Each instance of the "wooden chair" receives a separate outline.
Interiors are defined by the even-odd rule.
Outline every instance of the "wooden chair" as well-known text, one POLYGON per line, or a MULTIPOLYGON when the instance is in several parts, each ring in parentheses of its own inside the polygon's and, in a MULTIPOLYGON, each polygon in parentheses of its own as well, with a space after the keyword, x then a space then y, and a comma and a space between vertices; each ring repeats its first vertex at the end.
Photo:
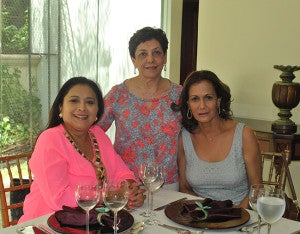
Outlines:
POLYGON ((276 186, 280 186, 284 189, 285 188, 286 178, 286 170, 283 164, 283 158, 287 160, 288 160, 289 152, 290 151, 286 150, 285 151, 281 153, 273 152, 261 152, 262 160, 262 173, 263 184, 267 184, 276 186))
POLYGON ((293 182, 289 168, 290 151, 285 149, 282 153, 268 152, 261 152, 262 158, 262 163, 263 183, 265 184, 282 187, 285 190, 286 194, 290 193, 291 196, 285 196, 286 202, 286 210, 283 217, 294 220, 299 221, 300 217, 300 211, 299 204, 295 190, 293 182), (286 180, 288 183, 289 189, 285 188, 286 186, 286 180))
POLYGON ((0 157, 0 198, 1 206, 2 224, 3 228, 6 227, 17 224, 18 220, 23 213, 23 203, 25 196, 29 193, 30 187, 32 183, 32 175, 28 165, 28 162, 31 156, 31 153, 24 154, 0 157))

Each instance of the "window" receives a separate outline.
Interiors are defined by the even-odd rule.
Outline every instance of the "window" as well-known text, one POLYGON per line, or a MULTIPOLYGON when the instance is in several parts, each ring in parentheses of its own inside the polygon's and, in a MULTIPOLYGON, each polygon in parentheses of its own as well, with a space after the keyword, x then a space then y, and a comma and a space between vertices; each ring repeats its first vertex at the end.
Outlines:
POLYGON ((1 25, 1 56, 0 60, 1 70, 0 123, 1 127, 0 138, 0 155, 10 154, 14 151, 27 151, 33 147, 36 138, 40 131, 44 129, 47 123, 49 111, 59 89, 65 81, 74 76, 85 76, 94 80, 100 84, 103 94, 107 93, 112 86, 121 82, 125 79, 133 76, 134 69, 131 62, 128 50, 128 40, 136 30, 145 26, 161 27, 161 0, 127 0, 123 1, 115 0, 1 0, 1 7, 2 16, 1 25), (23 42, 23 47, 16 51, 18 42, 23 42), (9 39, 9 33, 20 39, 18 40, 9 39), (11 31, 7 32, 8 26, 12 26, 11 31))

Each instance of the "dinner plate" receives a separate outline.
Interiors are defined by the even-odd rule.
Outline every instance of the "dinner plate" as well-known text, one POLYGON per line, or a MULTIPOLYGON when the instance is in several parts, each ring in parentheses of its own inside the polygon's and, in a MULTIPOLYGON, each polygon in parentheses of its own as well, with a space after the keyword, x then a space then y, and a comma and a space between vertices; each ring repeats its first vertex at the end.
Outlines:
POLYGON ((196 221, 191 218, 192 217, 182 215, 183 208, 184 204, 191 204, 202 200, 185 200, 176 203, 170 204, 170 205, 166 207, 165 212, 166 216, 173 221, 179 224, 191 227, 200 228, 218 229, 222 229, 229 228, 241 225, 245 223, 250 219, 250 215, 249 214, 245 209, 241 208, 242 210, 242 214, 241 218, 237 219, 233 219, 226 221, 222 222, 218 222, 200 221, 196 221))
MULTIPOLYGON (((55 216, 55 214, 53 214, 48 218, 47 222, 49 226, 50 227, 57 232, 67 234, 71 234, 69 233, 76 234, 86 234, 86 228, 85 226, 79 227, 70 227, 64 226, 62 227, 58 221, 55 216)), ((121 219, 122 228, 119 229, 118 232, 121 232, 126 230, 132 226, 134 222, 134 218, 133 217, 129 212, 125 210, 118 211, 118 215, 119 217, 120 215, 121 219)), ((89 228, 91 233, 99 233, 103 234, 108 233, 113 233, 113 231, 112 227, 108 226, 102 226, 99 224, 95 224, 97 225, 90 225, 89 228)))

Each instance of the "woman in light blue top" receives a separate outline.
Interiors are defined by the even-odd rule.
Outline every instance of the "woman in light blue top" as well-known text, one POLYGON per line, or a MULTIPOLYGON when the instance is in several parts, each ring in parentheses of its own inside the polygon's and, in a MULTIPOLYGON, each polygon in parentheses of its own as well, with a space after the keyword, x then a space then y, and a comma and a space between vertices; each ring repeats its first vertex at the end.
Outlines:
POLYGON ((203 70, 191 73, 187 78, 184 84, 180 100, 179 106, 182 116, 182 120, 183 128, 179 136, 178 154, 179 174, 179 181, 180 191, 205 198, 211 198, 217 200, 223 200, 230 199, 235 204, 245 208, 249 208, 248 201, 249 185, 261 183, 261 169, 260 152, 257 139, 252 129, 231 119, 232 113, 230 109, 231 98, 230 89, 211 71, 203 70))

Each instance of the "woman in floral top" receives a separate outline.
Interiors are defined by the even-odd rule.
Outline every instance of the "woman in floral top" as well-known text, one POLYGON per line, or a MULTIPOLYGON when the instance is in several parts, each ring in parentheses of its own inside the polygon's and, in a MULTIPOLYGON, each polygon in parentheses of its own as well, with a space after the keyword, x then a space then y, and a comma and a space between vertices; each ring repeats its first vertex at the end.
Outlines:
POLYGON ((182 87, 161 76, 161 72, 167 61, 168 40, 165 34, 162 30, 149 27, 145 27, 137 31, 131 38, 129 42, 129 51, 135 69, 140 73, 136 76, 125 80, 124 82, 113 87, 105 97, 105 112, 99 124, 106 131, 115 120, 116 130, 114 147, 117 152, 123 159, 130 169, 134 171, 137 177, 137 166, 143 162, 154 161, 160 166, 164 166, 166 177, 166 184, 172 184, 178 182, 177 151, 177 139, 181 126, 180 119, 181 121, 180 113, 172 110, 171 107, 172 103, 178 103, 182 87))

